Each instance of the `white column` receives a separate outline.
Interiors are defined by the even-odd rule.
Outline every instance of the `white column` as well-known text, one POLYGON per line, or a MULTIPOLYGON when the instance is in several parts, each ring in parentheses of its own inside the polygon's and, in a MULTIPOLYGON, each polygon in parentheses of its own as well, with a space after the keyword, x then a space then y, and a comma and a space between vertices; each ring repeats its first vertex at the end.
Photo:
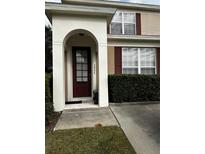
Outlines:
POLYGON ((98 55, 98 59, 99 67, 98 65, 99 73, 99 106, 102 107, 108 107, 109 103, 108 98, 108 72, 107 68, 108 70, 107 64, 108 66, 107 61, 107 44, 99 44, 98 55))
POLYGON ((64 61, 64 54, 63 43, 61 42, 53 42, 53 96, 54 110, 57 111, 62 111, 64 109, 65 103, 65 84, 64 61))

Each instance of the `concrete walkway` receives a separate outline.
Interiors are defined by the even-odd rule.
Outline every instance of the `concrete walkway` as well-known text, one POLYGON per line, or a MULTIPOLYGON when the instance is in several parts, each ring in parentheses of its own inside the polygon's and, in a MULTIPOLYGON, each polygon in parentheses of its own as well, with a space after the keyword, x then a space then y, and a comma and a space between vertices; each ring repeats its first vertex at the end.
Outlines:
POLYGON ((96 109, 88 109, 70 110, 64 110, 59 120, 56 125, 55 130, 70 129, 76 128, 95 127, 96 124, 100 124, 103 126, 119 126, 116 119, 115 118, 109 108, 98 108, 96 109))
POLYGON ((146 105, 111 105, 111 109, 118 120, 120 124, 121 127, 131 143, 137 153, 138 154, 159 154, 160 152, 160 105, 158 104, 148 104, 146 105))

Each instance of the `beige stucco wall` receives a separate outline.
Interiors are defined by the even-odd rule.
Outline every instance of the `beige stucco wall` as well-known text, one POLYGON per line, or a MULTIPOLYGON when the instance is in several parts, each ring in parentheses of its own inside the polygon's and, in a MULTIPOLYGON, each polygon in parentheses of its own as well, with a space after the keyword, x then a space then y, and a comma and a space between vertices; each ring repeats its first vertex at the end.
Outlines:
POLYGON ((158 13, 154 12, 142 12, 141 15, 141 31, 142 35, 160 35, 160 15, 158 11, 158 13))
POLYGON ((108 46, 108 74, 114 74, 115 72, 115 62, 114 59, 115 61, 114 56, 114 46, 108 46))

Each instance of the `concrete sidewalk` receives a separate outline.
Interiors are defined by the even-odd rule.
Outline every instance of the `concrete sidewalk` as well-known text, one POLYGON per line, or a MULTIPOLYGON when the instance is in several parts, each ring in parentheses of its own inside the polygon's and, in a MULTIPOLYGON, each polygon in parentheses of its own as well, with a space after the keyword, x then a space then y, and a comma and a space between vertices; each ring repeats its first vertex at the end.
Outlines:
POLYGON ((120 105, 111 105, 111 108, 114 114, 118 120, 120 124, 121 127, 131 143, 137 153, 138 154, 159 154, 160 152, 160 109, 160 105, 158 104, 135 105, 128 105, 130 104, 122 105, 124 104, 120 105))
POLYGON ((96 109, 88 109, 70 110, 64 110, 59 120, 56 125, 55 129, 53 130, 71 129, 76 128, 95 127, 96 124, 100 124, 103 126, 119 126, 116 119, 115 118, 110 110, 110 108, 98 108, 96 109))

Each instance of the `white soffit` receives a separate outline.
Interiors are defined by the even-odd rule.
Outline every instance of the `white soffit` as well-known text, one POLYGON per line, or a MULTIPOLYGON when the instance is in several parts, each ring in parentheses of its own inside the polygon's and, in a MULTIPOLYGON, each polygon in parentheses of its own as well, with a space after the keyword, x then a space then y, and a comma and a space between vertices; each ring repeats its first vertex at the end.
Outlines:
POLYGON ((53 14, 68 14, 85 15, 99 16, 103 16, 107 17, 107 21, 110 23, 114 14, 115 14, 116 10, 115 8, 101 7, 94 6, 76 5, 64 4, 54 3, 50 3, 46 2, 45 5, 46 15, 48 16, 49 20, 53 14))

